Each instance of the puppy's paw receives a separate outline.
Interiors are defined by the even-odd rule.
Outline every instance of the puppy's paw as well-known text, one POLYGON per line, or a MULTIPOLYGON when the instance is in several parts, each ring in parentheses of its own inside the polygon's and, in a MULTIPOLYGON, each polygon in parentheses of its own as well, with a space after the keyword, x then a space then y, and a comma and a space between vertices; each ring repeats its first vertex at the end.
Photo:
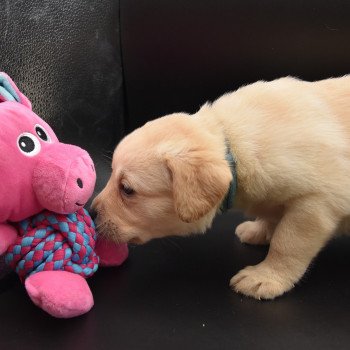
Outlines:
POLYGON ((236 292, 258 299, 273 299, 291 289, 295 285, 286 279, 282 278, 270 268, 262 263, 255 266, 248 266, 236 274, 230 281, 230 285, 236 292))
POLYGON ((268 244, 270 240, 270 237, 268 237, 266 228, 265 228, 264 224, 259 221, 247 221, 243 223, 239 225, 238 225, 235 232, 238 237, 242 243, 253 244, 268 244))

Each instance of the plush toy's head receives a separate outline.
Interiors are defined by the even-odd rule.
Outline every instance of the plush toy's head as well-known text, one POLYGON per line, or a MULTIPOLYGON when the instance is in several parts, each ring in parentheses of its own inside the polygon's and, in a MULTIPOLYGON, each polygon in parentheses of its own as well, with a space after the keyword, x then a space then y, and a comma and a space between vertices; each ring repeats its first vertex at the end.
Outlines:
POLYGON ((18 221, 33 215, 45 209, 62 214, 72 213, 83 207, 92 194, 95 184, 96 176, 93 162, 87 152, 76 146, 60 143, 49 125, 32 112, 30 102, 18 89, 11 79, 5 73, 0 73, 0 222, 9 221, 18 221))

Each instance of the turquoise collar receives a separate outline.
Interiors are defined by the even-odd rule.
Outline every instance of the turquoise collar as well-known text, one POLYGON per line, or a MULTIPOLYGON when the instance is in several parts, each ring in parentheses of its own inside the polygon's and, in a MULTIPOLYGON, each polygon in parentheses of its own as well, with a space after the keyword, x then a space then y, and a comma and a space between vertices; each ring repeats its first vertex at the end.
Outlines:
POLYGON ((223 213, 229 210, 233 207, 234 199, 236 194, 237 188, 237 182, 236 163, 235 159, 231 151, 231 149, 228 141, 226 138, 225 142, 226 144, 226 149, 225 158, 228 163, 233 177, 230 183, 228 190, 224 199, 219 209, 221 213, 223 213))

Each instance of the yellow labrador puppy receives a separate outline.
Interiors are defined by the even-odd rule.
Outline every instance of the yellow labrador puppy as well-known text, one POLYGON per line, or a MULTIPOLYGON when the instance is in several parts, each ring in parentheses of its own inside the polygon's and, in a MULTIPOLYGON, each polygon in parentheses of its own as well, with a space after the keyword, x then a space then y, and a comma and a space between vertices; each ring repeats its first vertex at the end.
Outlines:
POLYGON ((159 118, 138 129, 121 141, 114 153, 112 164, 113 171, 109 182, 93 203, 98 215, 97 219, 100 230, 116 241, 142 243, 156 237, 204 232, 211 224, 216 214, 221 211, 223 203, 245 211, 247 215, 256 217, 256 221, 248 221, 237 226, 236 233, 242 242, 254 244, 270 244, 268 255, 259 265, 247 267, 234 276, 230 283, 234 290, 255 298, 272 299, 291 289, 305 272, 311 261, 332 236, 346 225, 350 210, 350 76, 314 82, 306 82, 287 77, 270 82, 258 82, 223 96, 211 104, 206 104, 194 115, 179 113, 159 118))

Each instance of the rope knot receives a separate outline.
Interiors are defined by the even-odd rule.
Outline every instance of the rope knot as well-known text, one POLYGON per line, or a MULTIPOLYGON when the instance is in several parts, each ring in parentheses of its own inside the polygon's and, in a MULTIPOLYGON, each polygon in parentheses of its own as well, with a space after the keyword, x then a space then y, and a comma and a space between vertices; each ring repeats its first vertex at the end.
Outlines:
POLYGON ((29 276, 38 272, 44 271, 61 270, 78 274, 85 278, 89 277, 95 273, 98 267, 99 259, 95 252, 96 235, 95 226, 88 212, 83 208, 74 213, 65 215, 54 213, 46 210, 28 219, 22 221, 16 224, 19 232, 19 236, 14 244, 10 246, 5 257, 5 262, 16 271, 23 282, 29 276))

